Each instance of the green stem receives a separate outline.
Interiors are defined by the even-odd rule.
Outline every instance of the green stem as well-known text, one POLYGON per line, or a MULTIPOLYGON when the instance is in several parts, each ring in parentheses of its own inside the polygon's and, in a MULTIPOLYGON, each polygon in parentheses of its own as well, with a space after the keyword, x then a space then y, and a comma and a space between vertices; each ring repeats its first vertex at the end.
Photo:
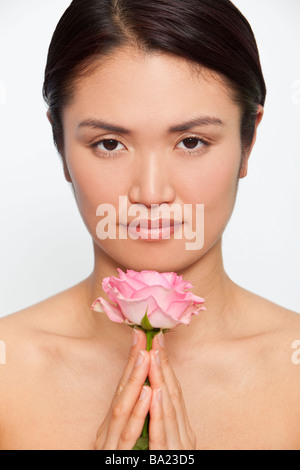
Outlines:
POLYGON ((141 435, 142 438, 144 438, 148 437, 149 431, 149 413, 148 413, 145 419, 144 425, 143 428, 141 435))
POLYGON ((158 334, 159 331, 153 330, 148 330, 146 331, 147 343, 147 351, 150 351, 152 348, 153 339, 156 334, 158 334))
MULTIPOLYGON (((149 425, 150 417, 149 413, 148 413, 146 418, 144 424, 140 439, 137 442, 133 450, 149 450, 149 425)), ((146 334, 147 340, 147 351, 150 351, 152 349, 152 345, 154 336, 160 332, 161 330, 157 329, 155 329, 150 330, 144 330, 146 334)), ((145 385, 149 386, 150 384, 148 377, 147 378, 145 382, 145 385)))

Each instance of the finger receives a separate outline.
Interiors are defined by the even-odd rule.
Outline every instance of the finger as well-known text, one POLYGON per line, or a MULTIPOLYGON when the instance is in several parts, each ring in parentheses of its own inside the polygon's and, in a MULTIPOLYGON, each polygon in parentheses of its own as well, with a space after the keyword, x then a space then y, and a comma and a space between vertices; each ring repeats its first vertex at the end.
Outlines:
POLYGON ((117 397, 116 397, 112 406, 110 420, 108 424, 107 434, 103 449, 112 450, 117 449, 121 434, 126 425, 138 399, 148 374, 150 359, 148 351, 140 351, 133 369, 132 372, 122 390, 117 397))
POLYGON ((152 394, 152 398, 150 406, 150 412, 149 435, 149 450, 163 450, 168 449, 164 423, 162 404, 162 397, 160 389, 154 389, 152 394))
POLYGON ((143 428, 149 409, 152 395, 152 391, 150 387, 144 386, 141 392, 137 402, 131 413, 130 417, 121 434, 117 450, 131 450, 135 445, 137 441, 141 435, 143 428))
POLYGON ((168 358, 164 344, 164 336, 161 332, 153 341, 153 348, 159 351, 158 361, 161 365, 162 371, 168 388, 169 394, 175 409, 180 433, 181 441, 185 447, 190 445, 190 444, 194 434, 191 428, 188 418, 182 391, 181 386, 175 374, 172 366, 168 358))
POLYGON ((180 384, 176 376, 168 358, 164 344, 164 335, 161 333, 155 337, 153 341, 153 347, 159 353, 156 353, 157 361, 161 366, 162 372, 169 391, 169 395, 175 409, 180 433, 180 438, 182 443, 186 446, 190 441, 190 436, 192 433, 187 415, 186 409, 180 384))
POLYGON ((140 350, 145 350, 146 348, 147 341, 145 333, 138 329, 133 329, 132 334, 132 343, 127 364, 124 371, 122 376, 119 382, 114 396, 111 405, 103 422, 98 430, 97 435, 97 439, 96 446, 101 448, 104 443, 106 439, 107 432, 109 421, 110 423, 112 409, 118 398, 121 394, 133 370, 139 354, 140 350))
POLYGON ((164 344, 164 336, 161 332, 153 343, 153 349, 159 351, 159 356, 161 365, 165 379, 168 385, 171 396, 171 398, 174 398, 174 404, 180 406, 184 411, 186 417, 186 411, 185 404, 180 384, 176 376, 173 368, 168 358, 164 344))
POLYGON ((132 343, 129 355, 127 364, 118 385, 117 391, 117 395, 121 393, 124 386, 127 382, 134 368, 139 352, 146 349, 147 341, 145 333, 141 330, 134 328, 132 334, 132 343))
POLYGON ((151 358, 151 362, 149 372, 149 376, 150 384, 152 388, 161 388, 162 406, 163 418, 168 447, 166 448, 169 450, 177 450, 182 448, 179 427, 177 419, 177 413, 169 393, 168 386, 165 379, 161 365, 158 351, 151 350, 150 353, 151 358))

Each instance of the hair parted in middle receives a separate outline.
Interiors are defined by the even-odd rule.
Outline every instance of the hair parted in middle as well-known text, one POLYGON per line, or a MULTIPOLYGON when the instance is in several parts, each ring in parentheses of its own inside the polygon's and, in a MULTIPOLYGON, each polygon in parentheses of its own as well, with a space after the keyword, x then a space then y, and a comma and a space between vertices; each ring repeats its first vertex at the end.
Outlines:
POLYGON ((54 141, 61 154, 64 147, 62 109, 72 99, 76 80, 90 73, 101 64, 101 60, 110 55, 122 46, 132 45, 144 53, 164 52, 178 56, 190 62, 218 73, 226 82, 232 94, 233 99, 239 103, 242 109, 241 138, 243 151, 250 147, 254 136, 258 105, 264 106, 266 95, 266 87, 261 67, 259 54, 254 34, 247 20, 230 0, 73 0, 59 22, 53 36, 49 49, 44 81, 43 94, 49 108, 53 130, 54 141))

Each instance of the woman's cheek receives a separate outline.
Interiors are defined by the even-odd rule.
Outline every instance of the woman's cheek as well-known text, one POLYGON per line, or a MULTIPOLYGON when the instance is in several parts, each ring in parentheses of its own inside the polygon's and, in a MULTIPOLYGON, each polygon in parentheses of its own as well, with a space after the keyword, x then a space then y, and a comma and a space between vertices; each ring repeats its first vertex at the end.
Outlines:
POLYGON ((77 205, 81 215, 90 233, 94 236, 96 235, 96 228, 99 221, 99 217, 97 217, 97 210, 100 205, 105 204, 109 204, 116 209, 116 213, 118 212, 119 196, 124 189, 124 179, 120 173, 120 177, 115 170, 112 172, 107 165, 101 165, 96 158, 92 160, 89 156, 85 159, 83 153, 70 148, 69 158, 67 160, 69 173, 72 180, 72 184, 77 205), (85 160, 85 164, 81 162, 85 160))
POLYGON ((204 221, 205 245, 210 245, 219 239, 222 235, 231 217, 234 207, 236 199, 238 186, 239 158, 228 158, 226 164, 216 165, 209 171, 201 176, 198 181, 198 189, 194 185, 194 195, 198 194, 197 202, 204 204, 204 221))

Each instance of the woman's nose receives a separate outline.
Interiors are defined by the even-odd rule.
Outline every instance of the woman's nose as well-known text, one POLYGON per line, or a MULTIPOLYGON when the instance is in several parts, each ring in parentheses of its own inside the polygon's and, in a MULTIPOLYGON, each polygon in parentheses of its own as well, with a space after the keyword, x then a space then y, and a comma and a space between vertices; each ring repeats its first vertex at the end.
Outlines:
POLYGON ((175 198, 175 191, 170 181, 171 173, 168 169, 168 162, 160 152, 153 152, 146 155, 139 155, 138 161, 133 172, 130 189, 128 195, 129 199, 132 204, 142 204, 149 207, 154 204, 169 204, 173 202, 175 198))

